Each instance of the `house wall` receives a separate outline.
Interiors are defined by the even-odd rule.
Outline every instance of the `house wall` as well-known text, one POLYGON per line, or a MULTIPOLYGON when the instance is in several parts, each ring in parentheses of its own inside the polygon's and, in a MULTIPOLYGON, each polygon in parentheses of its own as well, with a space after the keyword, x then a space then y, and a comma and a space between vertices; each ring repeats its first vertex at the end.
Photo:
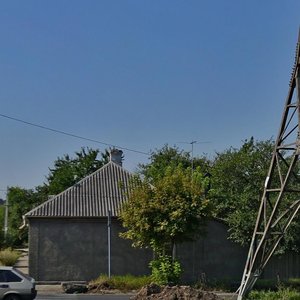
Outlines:
MULTIPOLYGON (((38 281, 88 281, 108 272, 107 229, 107 221, 103 219, 59 219, 31 218, 29 222, 29 274, 38 281)), ((225 280, 238 285, 241 279, 246 260, 248 249, 243 248, 228 240, 227 226, 217 221, 211 221, 207 223, 206 234, 195 241, 182 244, 177 246, 177 255, 184 269, 183 278, 184 282, 195 282, 201 280, 213 281, 225 280)), ((123 229, 117 220, 113 220, 111 230, 111 275, 123 275, 127 274, 140 275, 149 274, 148 262, 153 258, 150 250, 132 249, 130 241, 119 238, 119 232, 123 229)), ((266 279, 276 279, 278 274, 281 279, 300 276, 300 256, 295 254, 287 254, 283 256, 272 258, 262 276, 266 279)))
POLYGON ((184 270, 183 277, 184 281, 191 282, 196 282, 200 280, 204 281, 206 280, 211 282, 223 280, 227 280, 231 282, 240 282, 247 255, 247 250, 239 246, 228 239, 227 227, 223 223, 216 221, 212 221, 207 224, 205 235, 201 236, 195 241, 182 244, 177 246, 177 254, 184 270))
MULTIPOLYGON (((59 219, 33 218, 29 220, 29 274, 38 281, 86 281, 97 278, 101 274, 108 274, 108 256, 107 243, 108 239, 107 230, 107 221, 96 219, 59 219)), ((133 249, 129 241, 122 239, 118 235, 121 230, 120 224, 113 220, 111 227, 111 275, 115 274, 124 275, 129 273, 135 275, 148 274, 148 263, 152 257, 152 252, 138 249, 133 249)))

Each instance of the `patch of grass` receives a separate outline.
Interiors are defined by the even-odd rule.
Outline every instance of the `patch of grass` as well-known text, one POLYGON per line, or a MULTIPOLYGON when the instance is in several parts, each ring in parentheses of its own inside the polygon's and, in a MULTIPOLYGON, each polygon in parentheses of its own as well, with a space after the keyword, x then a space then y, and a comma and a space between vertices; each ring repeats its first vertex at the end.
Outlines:
POLYGON ((300 300, 300 293, 295 290, 288 288, 282 288, 284 289, 279 289, 277 292, 273 291, 252 291, 247 298, 249 300, 300 300))
POLYGON ((20 256, 20 253, 17 251, 11 250, 13 249, 8 248, 0 251, 0 264, 6 266, 13 266, 17 261, 20 256))
POLYGON ((141 288, 146 285, 151 283, 151 279, 150 276, 135 276, 131 275, 117 276, 111 276, 110 278, 106 275, 100 275, 98 278, 90 282, 89 285, 94 287, 97 286, 109 289, 115 289, 126 292, 128 291, 137 290, 141 288))

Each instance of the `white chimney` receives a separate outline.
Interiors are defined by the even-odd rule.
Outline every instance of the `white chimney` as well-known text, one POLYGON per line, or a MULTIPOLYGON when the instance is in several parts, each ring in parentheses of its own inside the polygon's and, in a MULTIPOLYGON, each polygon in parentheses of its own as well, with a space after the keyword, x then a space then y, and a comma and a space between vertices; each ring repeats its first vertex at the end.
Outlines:
POLYGON ((110 161, 111 161, 121 166, 122 166, 123 156, 123 151, 121 150, 116 149, 112 149, 110 152, 110 161))

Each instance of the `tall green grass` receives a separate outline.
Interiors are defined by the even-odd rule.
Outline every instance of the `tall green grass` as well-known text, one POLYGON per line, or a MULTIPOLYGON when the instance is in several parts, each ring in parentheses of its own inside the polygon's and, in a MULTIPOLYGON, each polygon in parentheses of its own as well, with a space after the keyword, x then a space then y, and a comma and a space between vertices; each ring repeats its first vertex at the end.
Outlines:
POLYGON ((0 250, 0 265, 9 266, 14 266, 20 256, 20 253, 9 248, 8 249, 0 250))
POLYGON ((89 286, 100 286, 104 287, 108 289, 115 289, 126 292, 127 291, 137 290, 146 285, 151 283, 151 279, 150 276, 135 276, 131 275, 117 276, 111 276, 110 278, 106 275, 100 275, 98 278, 90 282, 89 286))
POLYGON ((283 289, 279 289, 277 292, 273 291, 252 291, 247 298, 247 299, 252 300, 300 300, 300 293, 293 289, 287 288, 281 288, 283 289))

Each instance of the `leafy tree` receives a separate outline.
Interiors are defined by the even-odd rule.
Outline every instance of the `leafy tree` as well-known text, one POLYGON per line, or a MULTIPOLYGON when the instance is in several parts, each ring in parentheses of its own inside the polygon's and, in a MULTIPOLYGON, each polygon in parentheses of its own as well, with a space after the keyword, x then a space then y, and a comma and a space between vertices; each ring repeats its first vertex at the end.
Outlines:
POLYGON ((272 140, 262 141, 256 141, 252 138, 244 142, 240 149, 231 148, 221 153, 217 153, 210 172, 212 175, 211 179, 212 189, 210 192, 215 209, 214 213, 215 217, 222 219, 229 225, 230 238, 241 245, 245 245, 249 243, 251 239, 263 190, 265 180, 270 163, 274 144, 272 140))
MULTIPOLYGON (((139 166, 141 174, 146 177, 149 181, 153 183, 161 179, 165 174, 166 168, 176 168, 179 164, 184 168, 191 168, 191 158, 190 153, 180 150, 176 147, 171 147, 168 145, 164 145, 161 149, 157 149, 151 153, 150 160, 150 164, 140 164, 139 166)), ((204 157, 199 158, 195 157, 193 160, 193 167, 195 168, 200 167, 203 172, 206 173, 209 171, 210 161, 204 157)))
POLYGON ((94 172, 101 167, 106 164, 109 160, 109 153, 107 150, 103 153, 101 153, 101 159, 96 159, 100 152, 97 148, 96 150, 89 148, 81 148, 81 151, 75 152, 75 157, 71 158, 67 153, 62 157, 58 157, 54 164, 54 168, 50 168, 50 172, 47 178, 47 183, 43 187, 39 187, 40 192, 45 193, 45 192, 49 195, 55 195, 63 191, 88 175, 94 172))
POLYGON ((156 259, 151 262, 150 266, 152 270, 152 277, 157 283, 164 284, 171 282, 177 283, 180 275, 182 271, 179 263, 175 257, 175 245, 184 241, 192 240, 203 231, 204 226, 206 219, 210 214, 211 209, 210 202, 206 199, 205 194, 206 189, 209 179, 204 177, 199 168, 192 172, 191 168, 185 168, 181 165, 167 167, 163 176, 159 173, 154 187, 147 178, 143 181, 137 176, 133 182, 133 185, 127 202, 123 205, 120 217, 125 228, 125 232, 121 233, 121 237, 132 240, 132 245, 136 247, 151 247, 156 255, 156 259))
POLYGON ((198 168, 192 173, 190 168, 185 169, 180 165, 173 168, 167 168, 163 177, 159 180, 155 182, 155 186, 152 186, 147 179, 143 181, 137 178, 134 183, 134 187, 130 193, 128 201, 123 206, 121 214, 121 219, 126 230, 121 236, 132 240, 134 246, 143 247, 152 247, 155 252, 164 254, 171 250, 173 245, 194 238, 204 224, 206 218, 210 212, 210 203, 205 197, 204 191, 207 184, 207 180, 198 168))
POLYGON ((41 203, 41 199, 39 199, 38 194, 34 190, 30 189, 25 189, 18 187, 8 187, 7 197, 9 205, 9 218, 8 222, 9 228, 7 240, 8 240, 8 244, 12 245, 17 246, 21 245, 27 238, 27 232, 26 228, 19 230, 23 222, 22 216, 27 212, 40 203, 41 203))

